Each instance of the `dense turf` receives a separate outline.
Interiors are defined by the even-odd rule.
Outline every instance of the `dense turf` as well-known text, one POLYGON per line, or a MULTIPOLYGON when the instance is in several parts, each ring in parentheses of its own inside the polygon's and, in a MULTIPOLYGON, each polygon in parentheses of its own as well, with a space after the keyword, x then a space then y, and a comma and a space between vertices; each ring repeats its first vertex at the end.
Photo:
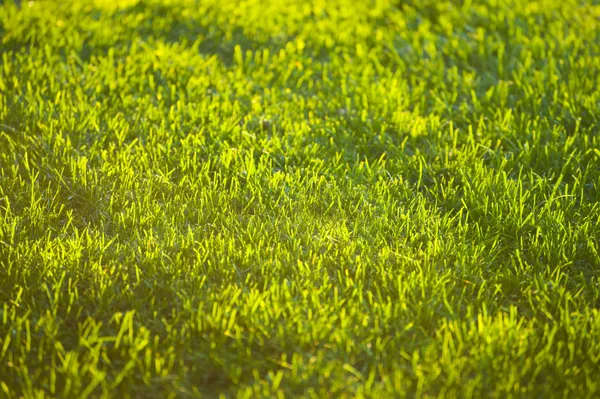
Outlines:
POLYGON ((301 1, 159 0, 127 1, 45 1, 0 4, 0 397, 186 397, 190 396, 291 397, 363 396, 368 397, 598 397, 600 393, 600 149, 600 7, 589 2, 553 0, 301 1))

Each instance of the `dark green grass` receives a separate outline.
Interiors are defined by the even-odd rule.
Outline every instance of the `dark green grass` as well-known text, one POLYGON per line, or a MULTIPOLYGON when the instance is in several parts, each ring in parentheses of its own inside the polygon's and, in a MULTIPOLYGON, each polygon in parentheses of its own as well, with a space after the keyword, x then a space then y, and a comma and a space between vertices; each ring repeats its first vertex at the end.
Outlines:
POLYGON ((330 397, 598 397, 600 393, 600 204, 600 6, 585 1, 243 1, 99 1, 24 1, 19 9, 9 0, 0 6, 0 397, 330 397))

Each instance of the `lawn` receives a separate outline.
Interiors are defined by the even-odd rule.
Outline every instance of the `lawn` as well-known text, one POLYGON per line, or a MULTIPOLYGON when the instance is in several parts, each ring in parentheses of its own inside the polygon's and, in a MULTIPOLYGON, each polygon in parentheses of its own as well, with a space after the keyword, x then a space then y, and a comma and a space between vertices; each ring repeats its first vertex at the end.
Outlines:
POLYGON ((53 0, 13 2, 0 3, 0 397, 12 398, 362 397, 367 398, 591 398, 600 396, 600 7, 597 1, 529 0, 293 0, 53 0))

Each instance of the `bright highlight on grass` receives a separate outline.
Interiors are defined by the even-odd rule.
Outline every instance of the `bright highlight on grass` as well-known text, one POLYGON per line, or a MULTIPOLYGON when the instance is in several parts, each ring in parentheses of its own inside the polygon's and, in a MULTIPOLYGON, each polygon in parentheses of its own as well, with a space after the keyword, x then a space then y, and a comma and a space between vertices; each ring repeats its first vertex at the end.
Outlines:
POLYGON ((325 1, 142 0, 122 1, 48 0, 0 4, 0 398, 156 397, 355 397, 378 398, 470 397, 591 398, 600 396, 600 88, 600 6, 591 1, 521 0, 325 1))

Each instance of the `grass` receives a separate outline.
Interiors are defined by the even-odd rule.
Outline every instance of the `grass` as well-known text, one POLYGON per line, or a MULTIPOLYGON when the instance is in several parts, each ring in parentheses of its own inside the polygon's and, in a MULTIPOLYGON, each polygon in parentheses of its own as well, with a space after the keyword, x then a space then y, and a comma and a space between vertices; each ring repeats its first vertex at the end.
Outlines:
POLYGON ((472 397, 591 398, 600 396, 600 43, 600 7, 597 2, 545 0, 302 1, 156 0, 45 1, 0 4, 0 397, 183 397, 472 397))

